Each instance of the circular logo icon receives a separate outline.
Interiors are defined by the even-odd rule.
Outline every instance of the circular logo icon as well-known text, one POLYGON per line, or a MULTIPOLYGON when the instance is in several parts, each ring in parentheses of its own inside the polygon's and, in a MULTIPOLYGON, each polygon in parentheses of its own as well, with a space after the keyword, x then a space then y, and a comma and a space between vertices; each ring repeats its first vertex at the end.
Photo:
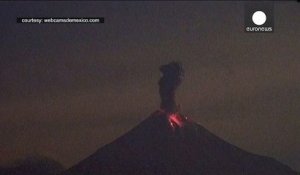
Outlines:
POLYGON ((265 13, 262 11, 257 11, 253 13, 252 18, 253 23, 257 25, 263 25, 266 21, 267 18, 265 13))

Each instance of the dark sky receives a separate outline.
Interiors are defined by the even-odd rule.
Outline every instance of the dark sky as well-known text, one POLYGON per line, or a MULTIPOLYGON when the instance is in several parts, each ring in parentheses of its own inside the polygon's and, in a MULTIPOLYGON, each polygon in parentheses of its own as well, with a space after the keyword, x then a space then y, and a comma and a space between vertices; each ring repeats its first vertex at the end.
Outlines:
POLYGON ((300 107, 300 61, 299 57, 300 43, 300 7, 298 2, 274 2, 275 32, 271 34, 253 33, 244 33, 244 2, 213 2, 0 2, 0 123, 0 164, 4 164, 17 158, 33 154, 39 154, 51 157, 69 167, 92 153, 97 149, 113 140, 136 125, 159 107, 158 82, 160 75, 158 66, 174 60, 181 61, 185 67, 186 77, 178 92, 178 96, 184 113, 225 140, 251 152, 273 157, 298 170, 300 166, 300 107), (44 17, 76 16, 83 17, 88 16, 105 17, 105 24, 45 24, 39 25, 17 24, 15 19, 19 16, 44 17))

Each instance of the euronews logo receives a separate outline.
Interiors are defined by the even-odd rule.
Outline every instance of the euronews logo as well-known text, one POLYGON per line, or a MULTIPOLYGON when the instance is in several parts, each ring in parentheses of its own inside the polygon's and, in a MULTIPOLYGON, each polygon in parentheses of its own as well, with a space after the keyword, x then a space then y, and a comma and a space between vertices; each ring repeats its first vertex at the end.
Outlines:
POLYGON ((274 32, 274 26, 273 5, 268 4, 264 3, 265 4, 259 3, 252 3, 245 6, 245 32, 274 32))
POLYGON ((253 13, 252 18, 253 23, 256 23, 254 24, 261 26, 259 25, 263 25, 266 21, 267 18, 265 13, 262 11, 255 11, 257 12, 253 13))

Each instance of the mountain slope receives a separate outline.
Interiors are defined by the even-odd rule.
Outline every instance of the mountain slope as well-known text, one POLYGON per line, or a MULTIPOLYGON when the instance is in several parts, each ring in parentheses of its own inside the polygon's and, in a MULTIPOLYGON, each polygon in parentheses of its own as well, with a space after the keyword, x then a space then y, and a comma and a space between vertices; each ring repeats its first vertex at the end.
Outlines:
POLYGON ((203 127, 196 123, 187 119, 179 114, 169 115, 161 111, 157 111, 130 131, 111 143, 106 145, 84 160, 80 162, 63 173, 63 175, 145 175, 153 175, 160 174, 165 175, 169 174, 174 175, 265 175, 295 175, 298 174, 290 169, 290 168, 271 158, 257 155, 247 152, 233 145, 228 143, 211 133, 203 127))
POLYGON ((7 167, 0 167, 0 175, 56 175, 64 170, 64 167, 58 162, 50 158, 44 156, 34 155, 35 156, 30 156, 23 159, 18 160, 11 165, 7 167))

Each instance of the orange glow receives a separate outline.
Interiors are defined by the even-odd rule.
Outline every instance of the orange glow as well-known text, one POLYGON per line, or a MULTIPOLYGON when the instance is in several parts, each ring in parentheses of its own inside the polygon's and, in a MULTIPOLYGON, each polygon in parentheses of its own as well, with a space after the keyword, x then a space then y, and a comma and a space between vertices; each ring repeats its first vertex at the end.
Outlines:
POLYGON ((178 127, 182 127, 183 126, 183 122, 181 116, 177 114, 171 114, 169 117, 169 122, 173 129, 174 128, 177 126, 178 127))

